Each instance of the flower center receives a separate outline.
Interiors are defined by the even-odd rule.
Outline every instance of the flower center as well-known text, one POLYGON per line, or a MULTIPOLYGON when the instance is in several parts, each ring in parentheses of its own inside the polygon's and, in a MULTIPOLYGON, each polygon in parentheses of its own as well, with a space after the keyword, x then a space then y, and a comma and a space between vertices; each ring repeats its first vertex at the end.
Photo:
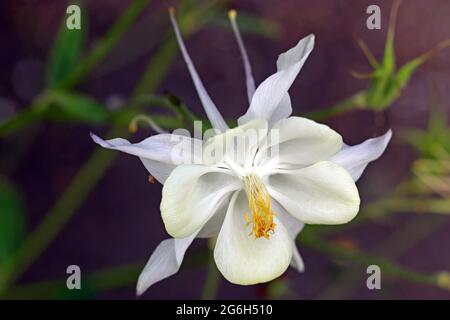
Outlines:
POLYGON ((263 237, 269 239, 271 234, 273 234, 275 229, 276 224, 273 221, 274 212, 271 211, 270 198, 268 191, 259 177, 256 174, 252 173, 247 175, 243 178, 245 189, 248 199, 248 210, 245 216, 248 226, 251 222, 253 226, 252 232, 249 235, 253 234, 257 238, 263 237), (250 217, 250 211, 251 213, 251 220, 250 217))

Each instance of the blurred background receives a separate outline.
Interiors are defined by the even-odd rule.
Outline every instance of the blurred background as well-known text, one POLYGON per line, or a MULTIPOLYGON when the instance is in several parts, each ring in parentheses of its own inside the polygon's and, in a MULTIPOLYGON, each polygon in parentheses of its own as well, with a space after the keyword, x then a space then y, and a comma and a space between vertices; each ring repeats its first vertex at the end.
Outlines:
MULTIPOLYGON (((247 102, 242 61, 227 18, 228 8, 238 9, 238 21, 251 62, 255 79, 259 83, 274 72, 277 55, 295 45, 299 39, 311 33, 316 34, 316 47, 290 91, 295 115, 309 116, 329 125, 343 136, 346 143, 355 144, 393 129, 394 138, 384 155, 368 167, 358 184, 362 200, 361 212, 355 220, 344 226, 308 226, 298 239, 298 246, 307 267, 302 275, 291 269, 279 279, 267 284, 246 287, 233 285, 221 278, 211 261, 207 241, 197 240, 189 250, 179 273, 151 287, 142 299, 196 299, 200 298, 267 299, 449 299, 450 294, 450 131, 447 126, 447 114, 450 104, 450 50, 435 46, 450 38, 450 2, 446 0, 405 0, 399 7, 395 33, 395 59, 398 69, 418 56, 424 58, 407 74, 397 78, 394 70, 385 77, 390 81, 396 80, 397 90, 385 99, 369 99, 377 79, 355 77, 355 72, 367 74, 383 66, 371 66, 356 41, 362 38, 378 61, 383 61, 393 1, 360 0, 210 1, 185 0, 174 3, 189 51, 210 94, 224 116, 231 121, 246 112, 247 102), (382 290, 368 290, 366 268, 372 264, 380 265, 382 274, 382 290), (367 7, 374 3, 381 8, 381 30, 367 30, 367 7), (358 102, 351 97, 362 92, 365 100, 358 102), (420 56, 434 48, 432 55, 420 56)), ((148 172, 135 157, 99 149, 88 136, 91 131, 103 137, 128 137, 136 142, 154 133, 145 125, 130 134, 127 126, 137 114, 146 114, 167 130, 189 126, 182 111, 186 108, 199 117, 204 116, 190 77, 176 45, 167 14, 168 1, 86 0, 80 2, 45 0, 2 0, 0 6, 0 297, 8 299, 40 298, 47 299, 135 299, 135 284, 140 271, 159 242, 167 238, 160 215, 161 184, 148 182, 148 172), (82 31, 68 31, 65 27, 66 7, 76 2, 82 7, 82 31), (78 264, 82 271, 82 290, 66 290, 66 267, 78 264)))

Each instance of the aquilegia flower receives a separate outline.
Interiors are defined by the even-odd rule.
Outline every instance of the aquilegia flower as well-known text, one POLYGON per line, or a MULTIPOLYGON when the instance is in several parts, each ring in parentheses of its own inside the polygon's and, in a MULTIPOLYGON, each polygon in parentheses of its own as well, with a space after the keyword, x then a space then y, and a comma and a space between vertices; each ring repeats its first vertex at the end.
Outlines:
MULTIPOLYGON (((153 284, 177 272, 187 249, 195 238, 217 237, 214 252, 215 263, 225 278, 235 284, 247 285, 270 281, 284 273, 290 264, 300 272, 305 268, 294 242, 304 223, 315 224, 341 224, 352 220, 359 211, 360 200, 356 184, 368 163, 378 158, 384 151, 391 137, 391 131, 380 137, 368 140, 356 146, 345 146, 340 135, 329 127, 301 117, 290 117, 292 109, 288 90, 314 47, 314 36, 310 35, 299 41, 297 45, 279 56, 277 63, 277 71, 255 88, 250 66, 235 20, 235 11, 230 11, 230 18, 244 62, 249 103, 248 111, 239 119, 237 128, 229 128, 206 91, 188 54, 171 9, 170 16, 181 51, 209 120, 218 133, 212 137, 201 142, 201 160, 194 160, 194 151, 181 153, 173 151, 180 145, 180 136, 164 133, 152 136, 134 145, 123 139, 103 140, 93 134, 93 139, 101 146, 138 156, 153 177, 163 184, 161 211, 166 230, 173 238, 162 241, 153 253, 138 280, 137 293, 141 294, 153 284), (240 147, 228 142, 237 140, 245 141, 240 147)), ((191 146, 199 142, 183 136, 183 141, 191 146)))

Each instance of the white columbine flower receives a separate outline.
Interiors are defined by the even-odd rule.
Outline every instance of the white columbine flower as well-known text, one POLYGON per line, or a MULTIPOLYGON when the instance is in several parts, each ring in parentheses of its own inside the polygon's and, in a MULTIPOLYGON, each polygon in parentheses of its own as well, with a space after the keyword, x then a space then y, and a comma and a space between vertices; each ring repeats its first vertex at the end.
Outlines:
POLYGON ((122 139, 103 140, 93 135, 94 141, 106 148, 122 151, 139 157, 152 176, 164 184, 162 193, 161 214, 167 231, 173 238, 162 241, 153 253, 138 280, 137 293, 141 294, 154 283, 176 273, 179 269, 186 251, 195 238, 217 236, 214 254, 216 265, 225 278, 235 284, 247 285, 270 281, 284 273, 289 265, 303 272, 304 266, 294 242, 304 223, 315 224, 341 224, 352 220, 359 211, 360 198, 355 184, 368 164, 382 155, 391 137, 391 131, 380 137, 368 140, 356 146, 343 145, 341 136, 329 127, 301 117, 290 117, 292 109, 288 90, 297 76, 314 46, 314 36, 310 35, 298 42, 296 46, 280 55, 277 61, 277 71, 255 88, 250 66, 235 20, 235 12, 230 12, 231 23, 244 61, 249 107, 246 113, 238 119, 238 127, 229 129, 204 87, 187 52, 171 9, 170 16, 180 48, 203 106, 211 123, 220 133, 202 143, 205 150, 219 148, 227 141, 257 132, 257 139, 252 139, 242 148, 227 148, 219 158, 212 160, 204 156, 202 162, 194 162, 191 153, 174 157, 174 149, 180 141, 173 135, 165 133, 156 135, 134 144, 122 139))

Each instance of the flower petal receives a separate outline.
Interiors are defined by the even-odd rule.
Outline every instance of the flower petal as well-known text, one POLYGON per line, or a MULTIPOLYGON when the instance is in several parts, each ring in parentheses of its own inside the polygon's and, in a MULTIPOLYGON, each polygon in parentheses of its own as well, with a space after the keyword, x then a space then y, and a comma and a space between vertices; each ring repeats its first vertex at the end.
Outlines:
POLYGON ((345 223, 353 219, 359 211, 360 198, 355 184, 349 173, 343 168, 329 161, 323 161, 305 168, 294 170, 283 170, 282 173, 272 175, 268 177, 268 190, 271 196, 277 200, 288 212, 296 218, 305 223, 312 224, 340 224, 345 223))
POLYGON ((209 238, 218 236, 224 220, 229 205, 230 199, 231 194, 224 197, 219 207, 213 215, 205 224, 202 228, 198 234, 197 238, 209 238))
POLYGON ((290 87, 300 71, 314 46, 314 35, 310 35, 303 39, 293 48, 282 54, 277 61, 277 72, 269 77, 259 85, 254 94, 248 110, 245 114, 237 120, 240 125, 254 119, 260 118, 267 119, 272 125, 277 119, 271 120, 272 116, 276 115, 278 118, 280 113, 276 112, 279 106, 285 109, 281 114, 290 113, 289 109, 293 110, 285 97, 290 87))
POLYGON ((251 227, 246 225, 245 216, 247 209, 247 200, 244 192, 235 192, 232 198, 221 230, 217 240, 214 252, 214 256, 217 267, 225 278, 234 284, 247 285, 255 284, 270 281, 280 276, 288 267, 292 257, 292 241, 288 232, 280 221, 274 216, 276 225, 274 234, 270 235, 270 239, 260 238, 255 239, 250 235, 251 227))
POLYGON ((385 150, 392 136, 392 132, 390 129, 382 136, 366 140, 362 143, 354 146, 350 146, 344 145, 341 151, 329 159, 331 161, 345 168, 351 174, 354 181, 358 180, 369 163, 379 158, 385 150))
POLYGON ((279 120, 287 118, 292 114, 292 107, 291 100, 289 94, 286 94, 275 109, 269 120, 269 128, 272 128, 274 124, 278 122, 279 120))
POLYGON ((186 237, 202 228, 209 219, 217 210, 220 206, 222 200, 231 192, 241 188, 241 183, 236 177, 229 175, 225 169, 211 167, 200 165, 181 165, 174 169, 164 184, 162 192, 161 210, 162 218, 168 233, 175 238, 181 238, 186 237))
POLYGON ((208 94, 200 78, 190 57, 186 48, 177 23, 174 14, 173 8, 169 11, 170 15, 170 19, 175 32, 176 38, 188 69, 199 97, 206 113, 208 118, 213 126, 215 128, 223 132, 227 130, 228 126, 212 100, 208 94))
POLYGON ((279 55, 277 62, 277 70, 283 70, 287 69, 293 65, 300 61, 306 57, 307 58, 312 51, 314 47, 315 37, 312 33, 299 41, 296 46, 279 55))
MULTIPOLYGON (((310 35, 300 40, 296 46, 281 54, 280 55, 277 61, 277 71, 283 70, 288 68, 292 65, 299 61, 304 57, 308 57, 314 46, 314 35, 310 35)), ((287 92, 275 109, 269 121, 269 127, 271 127, 279 120, 287 118, 291 115, 292 111, 292 106, 290 97, 287 92)))
POLYGON ((175 168, 177 165, 162 162, 158 161, 141 158, 140 159, 144 166, 153 177, 163 185, 170 174, 175 168))
POLYGON ((206 164, 216 164, 224 161, 228 161, 240 166, 241 167, 250 166, 257 151, 262 141, 266 138, 267 132, 267 121, 263 119, 256 119, 245 124, 228 130, 224 133, 214 136, 206 141, 203 148, 203 162, 206 164))
POLYGON ((196 236, 196 232, 192 235, 182 239, 167 239, 161 242, 152 254, 149 260, 142 271, 138 279, 136 291, 138 296, 142 295, 150 286, 178 272, 184 257, 186 251, 196 236))
POLYGON ((189 164, 194 161, 197 148, 201 146, 202 141, 184 136, 172 134, 160 134, 152 136, 138 143, 133 144, 126 140, 121 138, 117 138, 109 140, 104 140, 97 136, 91 133, 91 137, 96 143, 105 148, 124 152, 139 157, 149 172, 163 184, 170 173, 177 165, 184 164, 189 164))
POLYGON ((292 259, 290 265, 299 272, 304 272, 305 268, 305 266, 302 258, 295 243, 294 241, 294 243, 295 249, 294 247, 292 259))
POLYGON ((300 272, 304 272, 304 263, 298 250, 296 244, 296 239, 298 235, 304 227, 304 223, 295 218, 284 209, 275 199, 271 199, 271 206, 273 210, 276 214, 278 218, 285 227, 294 243, 293 246, 293 256, 290 264, 295 269, 300 272))
POLYGON ((322 160, 326 160, 338 152, 342 146, 342 137, 336 132, 327 126, 302 117, 292 117, 278 121, 269 133, 267 139, 260 149, 255 159, 255 163, 261 166, 270 161, 272 165, 280 168, 293 167, 297 168, 312 164, 322 160))

